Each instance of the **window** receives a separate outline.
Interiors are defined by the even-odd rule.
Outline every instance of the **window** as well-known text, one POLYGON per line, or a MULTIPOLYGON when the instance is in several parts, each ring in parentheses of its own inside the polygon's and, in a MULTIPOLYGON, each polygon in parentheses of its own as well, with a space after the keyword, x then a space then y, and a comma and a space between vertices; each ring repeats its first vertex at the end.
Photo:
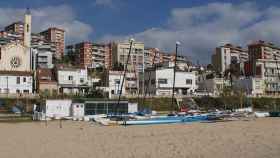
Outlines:
POLYGON ((23 90, 24 93, 29 93, 29 90, 23 90))
POLYGON ((18 84, 20 84, 20 77, 17 77, 16 82, 18 84))
POLYGON ((82 78, 80 78, 80 83, 84 83, 84 79, 82 78))
POLYGON ((23 82, 26 82, 26 77, 24 77, 23 80, 23 82))
POLYGON ((68 80, 72 81, 73 80, 73 76, 68 76, 68 80))
POLYGON ((192 80, 190 79, 186 79, 186 83, 187 85, 191 85, 192 84, 192 80))
POLYGON ((116 79, 118 80, 115 80, 115 84, 120 84, 120 80, 116 79))
POLYGON ((158 84, 167 84, 167 79, 158 79, 158 84))
POLYGON ((20 90, 17 89, 16 92, 18 95, 20 92, 20 90))

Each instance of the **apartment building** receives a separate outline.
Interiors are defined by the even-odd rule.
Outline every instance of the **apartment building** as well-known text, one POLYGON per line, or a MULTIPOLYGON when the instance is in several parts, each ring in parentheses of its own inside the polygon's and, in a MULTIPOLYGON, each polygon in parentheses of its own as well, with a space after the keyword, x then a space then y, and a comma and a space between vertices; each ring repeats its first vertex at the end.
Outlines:
POLYGON ((20 41, 23 41, 24 33, 24 23, 22 21, 18 21, 16 22, 15 22, 5 27, 4 30, 7 34, 8 37, 12 38, 12 37, 20 41))
POLYGON ((47 44, 40 44, 36 45, 32 45, 32 49, 31 49, 33 57, 33 69, 41 68, 45 68, 52 69, 54 67, 53 60, 53 56, 55 52, 54 48, 51 45, 47 44))
MULTIPOLYGON (((142 72, 144 71, 144 43, 140 42, 133 42, 132 51, 130 55, 130 57, 127 68, 128 68, 129 71, 142 72)), ((112 60, 113 64, 121 64, 124 66, 125 66, 129 52, 130 47, 130 43, 128 42, 120 42, 122 43, 117 43, 113 45, 112 56, 112 60)))
POLYGON ((66 47, 68 54, 69 55, 75 58, 75 63, 80 66, 83 67, 91 68, 104 67, 108 69, 111 69, 112 65, 112 44, 102 44, 87 42, 83 42, 81 43, 76 44, 72 45, 69 45, 66 47))
POLYGON ((67 46, 67 50, 68 54, 73 56, 74 58, 74 63, 79 66, 86 68, 84 67, 91 68, 92 66, 93 61, 92 58, 92 43, 90 42, 81 42, 76 44, 67 46))
POLYGON ((112 57, 112 52, 113 48, 112 50, 114 43, 110 43, 106 45, 105 48, 105 68, 109 70, 111 70, 113 66, 112 57))
POLYGON ((231 68, 231 66, 234 66, 238 68, 239 70, 237 71, 244 73, 244 64, 248 59, 248 51, 239 46, 235 46, 231 44, 227 44, 223 46, 221 46, 216 48, 215 52, 216 53, 212 55, 212 64, 214 68, 215 71, 220 73, 224 75, 225 71, 231 68))
POLYGON ((94 68, 101 67, 105 67, 105 63, 106 53, 108 53, 109 50, 108 45, 104 44, 100 44, 94 43, 92 45, 92 62, 91 67, 94 68))
POLYGON ((65 31, 62 29, 54 27, 52 27, 42 32, 39 33, 44 36, 44 37, 47 41, 55 44, 56 51, 55 56, 55 58, 60 59, 64 56, 65 46, 65 31))
POLYGON ((267 95, 280 94, 280 48, 272 43, 270 43, 263 41, 258 41, 248 45, 249 57, 249 61, 246 63, 245 68, 245 74, 248 76, 253 76, 259 78, 264 79, 265 83, 265 92, 267 95))
POLYGON ((24 33, 24 23, 22 21, 19 21, 15 22, 5 27, 4 30, 7 32, 14 32, 22 34, 24 33))
POLYGON ((145 68, 148 68, 153 66, 153 64, 158 64, 160 63, 160 59, 161 53, 157 48, 145 48, 144 52, 144 56, 145 68))

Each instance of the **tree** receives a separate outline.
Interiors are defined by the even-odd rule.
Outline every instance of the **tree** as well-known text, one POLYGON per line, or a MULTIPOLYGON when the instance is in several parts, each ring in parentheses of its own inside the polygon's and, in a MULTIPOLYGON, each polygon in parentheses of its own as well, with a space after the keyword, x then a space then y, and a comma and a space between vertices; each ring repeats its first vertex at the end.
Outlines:
POLYGON ((212 64, 208 64, 207 66, 207 70, 213 71, 214 70, 214 66, 212 64))
POLYGON ((86 97, 91 98, 106 98, 106 94, 101 90, 100 89, 92 88, 86 96, 86 97))

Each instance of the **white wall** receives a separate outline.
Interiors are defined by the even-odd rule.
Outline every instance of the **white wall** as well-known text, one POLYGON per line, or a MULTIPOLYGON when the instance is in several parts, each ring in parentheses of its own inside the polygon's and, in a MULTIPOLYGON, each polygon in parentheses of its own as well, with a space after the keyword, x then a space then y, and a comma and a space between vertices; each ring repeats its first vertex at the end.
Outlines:
POLYGON ((53 63, 52 59, 53 57, 53 53, 49 51, 41 51, 41 50, 39 51, 35 49, 36 50, 33 50, 37 55, 35 59, 36 59, 36 66, 38 67, 45 68, 49 68, 49 69, 53 68, 53 63))
POLYGON ((66 117, 71 116, 71 108, 72 100, 46 100, 46 110, 45 108, 46 116, 49 117, 66 117))
POLYGON ((6 90, 8 86, 9 92, 11 94, 16 94, 18 89, 19 91, 19 93, 24 93, 25 89, 26 91, 27 89, 28 93, 32 93, 33 83, 33 77, 31 76, 20 76, 4 75, 0 75, 0 93, 7 93, 6 90), (17 81, 17 77, 21 78, 20 79, 20 83, 18 85, 17 81), (24 82, 24 77, 26 80, 26 82, 24 82))
MULTIPOLYGON (((121 73, 117 73, 115 72, 111 73, 110 71, 109 76, 109 95, 110 99, 113 95, 117 95, 118 93, 119 90, 120 92, 121 85, 123 78, 123 74, 121 73)), ((126 93, 125 88, 125 84, 122 89, 122 94, 125 94, 126 93)))
POLYGON ((128 103, 128 113, 133 113, 138 112, 138 104, 136 103, 128 103))
POLYGON ((71 107, 73 108, 71 108, 72 110, 72 116, 76 118, 79 118, 84 117, 85 112, 84 105, 85 104, 79 103, 73 103, 71 107))
MULTIPOLYGON (((196 81, 195 74, 191 72, 176 72, 175 81, 175 88, 188 88, 194 90, 196 89, 196 81), (186 81, 187 79, 192 80, 192 82, 191 84, 187 84, 186 81)), ((173 68, 168 68, 170 69, 162 69, 156 70, 156 82, 157 88, 172 88, 173 86, 173 68), (159 84, 158 81, 160 79, 167 79, 167 84, 159 84)))
POLYGON ((257 78, 243 78, 245 79, 240 79, 236 81, 235 82, 234 87, 238 89, 243 89, 247 94, 252 95, 260 95, 264 93, 265 84, 264 86, 264 80, 257 78))
POLYGON ((87 70, 85 69, 78 69, 76 70, 58 70, 58 84, 62 85, 64 84, 73 85, 71 84, 78 85, 88 84, 88 77, 87 70), (73 80, 69 80, 69 76, 72 76, 73 78, 73 80), (83 82, 79 81, 82 79, 85 81, 83 82))

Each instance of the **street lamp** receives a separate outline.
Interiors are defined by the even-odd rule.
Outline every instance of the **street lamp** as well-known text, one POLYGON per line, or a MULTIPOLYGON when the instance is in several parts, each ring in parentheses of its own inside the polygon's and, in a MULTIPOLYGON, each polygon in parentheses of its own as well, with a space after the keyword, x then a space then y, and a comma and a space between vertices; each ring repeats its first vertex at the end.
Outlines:
POLYGON ((171 104, 173 108, 174 105, 174 98, 175 84, 175 79, 176 71, 177 57, 179 44, 180 46, 181 44, 178 40, 176 43, 176 47, 175 56, 174 63, 173 72, 174 70, 173 75, 173 82, 172 93, 171 104))

